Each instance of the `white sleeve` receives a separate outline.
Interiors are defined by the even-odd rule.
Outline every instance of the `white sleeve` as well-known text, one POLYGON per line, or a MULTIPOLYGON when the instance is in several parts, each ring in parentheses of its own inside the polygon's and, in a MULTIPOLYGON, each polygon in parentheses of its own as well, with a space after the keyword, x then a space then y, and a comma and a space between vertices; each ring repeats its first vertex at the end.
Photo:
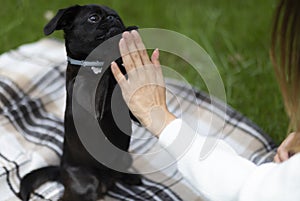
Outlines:
POLYGON ((286 162, 281 164, 269 163, 264 165, 258 166, 247 160, 237 155, 235 151, 227 144, 224 141, 215 139, 213 145, 215 145, 209 155, 205 159, 200 158, 200 154, 205 144, 209 138, 201 136, 180 119, 176 119, 167 126, 160 135, 159 141, 174 157, 178 159, 177 164, 179 170, 185 178, 210 200, 221 201, 254 201, 265 201, 300 200, 300 153, 293 157, 286 162))

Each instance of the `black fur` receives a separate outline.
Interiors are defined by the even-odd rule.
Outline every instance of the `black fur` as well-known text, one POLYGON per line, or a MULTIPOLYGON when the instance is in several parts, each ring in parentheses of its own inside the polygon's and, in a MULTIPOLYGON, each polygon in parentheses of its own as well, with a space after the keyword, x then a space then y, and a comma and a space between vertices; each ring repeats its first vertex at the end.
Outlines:
MULTIPOLYGON (((56 181, 61 182, 65 188, 64 196, 60 199, 64 201, 93 201, 103 197, 109 188, 113 188, 115 181, 121 181, 131 184, 140 184, 140 175, 123 173, 113 170, 103 165, 96 160, 90 154, 83 145, 79 138, 77 130, 74 123, 74 115, 78 115, 80 119, 81 127, 85 128, 86 135, 93 131, 91 124, 95 122, 98 123, 106 138, 118 148, 124 151, 128 151, 130 141, 131 127, 131 121, 128 109, 121 95, 121 91, 117 88, 117 103, 112 106, 112 94, 116 84, 110 68, 107 68, 99 82, 97 77, 90 68, 81 69, 77 66, 68 64, 66 75, 66 87, 67 95, 64 124, 65 126, 65 131, 63 153, 60 166, 51 166, 32 171, 23 178, 21 182, 19 197, 24 201, 27 201, 34 190, 47 181, 56 181), (114 119, 112 109, 118 107, 118 117, 121 118, 123 127, 121 130, 114 119), (95 117, 90 111, 92 106, 95 111, 95 117), (93 93, 93 88, 97 89, 94 97, 93 93), (74 89, 75 80, 78 87, 74 89)), ((104 6, 92 5, 80 6, 76 5, 71 7, 59 10, 54 18, 45 26, 44 31, 45 35, 49 35, 56 30, 63 30, 64 32, 67 55, 74 59, 83 60, 100 44, 106 40, 127 30, 136 29, 136 27, 125 27, 122 21, 116 12, 109 8, 104 6)), ((124 170, 128 169, 131 165, 131 158, 126 155, 118 154, 106 149, 106 139, 96 142, 97 151, 110 159, 111 163, 116 163, 121 165, 124 170)), ((96 58, 108 62, 112 62, 104 55, 108 55, 113 51, 118 51, 118 43, 114 43, 112 48, 102 55, 103 58, 96 58)), ((120 65, 122 61, 119 58, 116 62, 120 65)))

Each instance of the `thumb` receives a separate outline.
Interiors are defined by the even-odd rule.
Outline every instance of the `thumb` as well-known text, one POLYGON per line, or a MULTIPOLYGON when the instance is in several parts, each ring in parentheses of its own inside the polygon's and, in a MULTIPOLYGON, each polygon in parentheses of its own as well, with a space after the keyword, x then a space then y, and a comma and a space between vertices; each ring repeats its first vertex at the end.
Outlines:
POLYGON ((151 60, 155 67, 160 67, 159 56, 159 51, 157 47, 153 52, 151 58, 151 60))
POLYGON ((125 77, 120 70, 116 62, 113 61, 111 64, 111 68, 113 75, 117 82, 120 86, 122 88, 124 88, 126 78, 125 77))

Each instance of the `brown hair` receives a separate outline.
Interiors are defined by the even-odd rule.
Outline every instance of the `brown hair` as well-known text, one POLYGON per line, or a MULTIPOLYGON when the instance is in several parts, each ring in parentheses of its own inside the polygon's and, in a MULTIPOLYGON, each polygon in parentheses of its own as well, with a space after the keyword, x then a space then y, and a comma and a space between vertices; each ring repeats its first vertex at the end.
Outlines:
POLYGON ((276 77, 282 94, 285 107, 287 113, 290 119, 289 131, 300 131, 300 0, 280 0, 275 12, 274 22, 272 35, 271 48, 270 53, 274 68, 276 77))

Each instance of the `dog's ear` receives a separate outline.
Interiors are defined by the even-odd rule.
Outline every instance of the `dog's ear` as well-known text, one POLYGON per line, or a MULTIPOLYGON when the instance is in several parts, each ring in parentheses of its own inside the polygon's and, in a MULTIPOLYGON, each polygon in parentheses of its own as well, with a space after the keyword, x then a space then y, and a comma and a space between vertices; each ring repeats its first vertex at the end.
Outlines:
POLYGON ((49 35, 55 31, 56 30, 66 30, 72 27, 72 20, 74 20, 74 18, 79 11, 81 6, 77 5, 71 7, 63 9, 60 9, 57 13, 51 20, 44 28, 44 33, 45 35, 49 35))

